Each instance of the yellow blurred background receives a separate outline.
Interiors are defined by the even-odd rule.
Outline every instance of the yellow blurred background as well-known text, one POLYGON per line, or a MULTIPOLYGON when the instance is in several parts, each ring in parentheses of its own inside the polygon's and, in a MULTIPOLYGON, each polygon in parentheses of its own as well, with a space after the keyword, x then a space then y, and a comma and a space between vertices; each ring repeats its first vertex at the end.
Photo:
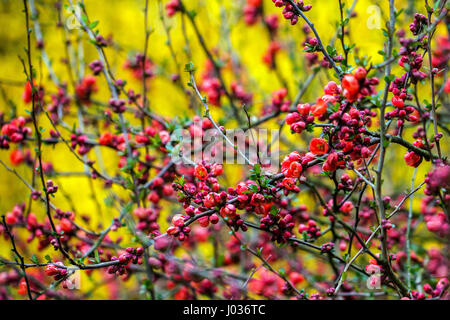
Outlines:
MULTIPOLYGON (((243 67, 243 74, 234 74, 228 69, 225 74, 226 83, 238 78, 244 84, 246 89, 254 94, 254 105, 250 112, 256 116, 264 103, 270 101, 271 92, 282 87, 274 72, 263 63, 262 58, 269 44, 269 35, 261 23, 248 27, 241 18, 244 0, 185 0, 186 7, 198 13, 196 20, 209 48, 232 54, 243 67)), ((151 34, 149 38, 148 56, 157 66, 157 74, 150 82, 148 95, 151 110, 168 118, 175 116, 194 116, 194 111, 187 109, 188 99, 170 79, 170 75, 178 72, 166 43, 167 37, 160 15, 161 10, 170 29, 171 42, 181 69, 192 59, 200 74, 206 58, 196 38, 191 25, 186 20, 186 27, 192 58, 188 56, 182 31, 182 23, 180 13, 169 19, 164 10, 165 1, 150 0, 148 17, 151 34)), ((125 60, 135 52, 142 52, 144 47, 144 0, 84 0, 91 21, 100 21, 97 28, 106 39, 111 35, 115 44, 105 49, 115 77, 128 81, 127 86, 140 93, 142 84, 123 67, 125 60)), ((22 1, 0 0, 0 110, 9 119, 11 112, 22 115, 30 108, 21 98, 26 78, 19 57, 25 58, 26 32, 22 1)), ((102 181, 93 181, 98 204, 92 199, 92 189, 87 178, 82 176, 53 178, 62 191, 51 201, 58 207, 64 210, 76 209, 78 223, 97 230, 107 226, 118 213, 114 208, 107 207, 103 200, 108 194, 102 187, 102 181), (91 223, 86 225, 79 218, 83 214, 91 217, 91 223), (74 201, 68 201, 63 194, 70 194, 74 201), (99 203, 101 212, 96 209, 99 203)), ((358 0, 354 10, 358 15, 350 20, 347 41, 356 44, 359 57, 368 56, 374 64, 382 62, 383 58, 377 52, 383 48, 384 38, 381 30, 386 20, 388 1, 358 0), (369 22, 379 18, 380 28, 369 28, 369 22)), ((277 59, 281 74, 287 80, 292 97, 312 71, 305 67, 303 48, 301 44, 304 38, 300 23, 293 27, 282 18, 280 9, 275 7, 271 0, 264 0, 265 13, 278 13, 280 24, 280 42, 283 48, 277 59)), ((61 81, 68 81, 66 67, 62 61, 65 57, 63 29, 56 26, 58 15, 52 0, 35 0, 44 39, 44 48, 51 60, 53 69, 61 81)), ((384 175, 386 180, 383 193, 389 195, 392 191, 405 190, 410 187, 413 168, 404 165, 403 156, 406 150, 402 147, 391 146, 388 150, 384 175)), ((336 30, 339 17, 338 0, 310 0, 314 8, 306 14, 316 27, 324 43, 329 43, 336 30)), ((14 205, 27 200, 30 190, 13 175, 0 166, 0 214, 4 214, 12 209, 14 205)), ((54 147, 45 146, 43 150, 43 161, 52 162, 56 172, 83 172, 84 168, 62 143, 54 147)), ((32 54, 33 64, 37 70, 37 81, 43 85, 47 93, 55 93, 57 89, 49 78, 49 74, 32 34, 32 54)), ((85 73, 91 73, 87 65, 98 58, 95 48, 87 39, 86 35, 76 27, 66 32, 76 50, 80 38, 86 64, 85 73)), ((323 87, 332 77, 332 73, 321 71, 303 97, 301 102, 312 102, 323 93, 323 87)), ((101 149, 103 164, 110 174, 114 173, 119 159, 112 151, 101 149)), ((99 91, 93 99, 105 102, 110 98, 104 77, 98 77, 99 91)), ((283 134, 298 146, 298 150, 305 150, 305 142, 290 134, 289 128, 284 128, 283 134)), ((428 162, 424 162, 419 168, 415 185, 422 181, 430 166, 428 162)), ((232 167, 232 183, 240 180, 246 175, 240 168, 232 167)), ((31 181, 30 169, 22 165, 15 168, 26 180, 31 181)), ((72 13, 63 7, 63 21, 66 26, 74 22, 72 13)), ((9 250, 9 243, 0 238, 0 254, 7 257, 9 250)), ((420 87, 420 97, 430 100, 429 84, 420 87)), ((410 19, 404 12, 399 18, 401 26, 407 31, 410 19)), ((43 218, 43 206, 35 201, 31 210, 43 218)), ((410 8, 412 1, 394 1, 397 9, 410 8)), ((40 125, 47 129, 43 134, 46 138, 51 128, 46 118, 42 116, 40 125)), ((0 150, 0 159, 11 166, 8 151, 0 150)), ((105 299, 109 294, 104 290, 96 290, 92 297, 105 299)), ((213 116, 218 120, 225 115, 220 109, 214 107, 213 116)), ((313 206, 310 198, 301 194, 298 201, 313 206)), ((421 12, 426 12, 421 1, 415 1, 416 8, 421 12)), ((27 249, 28 257, 32 254, 36 245, 35 240, 27 249)), ((174 214, 173 206, 167 202, 166 214, 174 214)), ((65 119, 70 126, 78 121, 74 116, 65 119)), ((210 255, 210 245, 201 250, 206 256, 210 255)), ((277 128, 276 122, 269 122, 263 126, 277 128)), ((403 135, 412 142, 411 129, 403 135)), ((187 75, 181 71, 182 82, 187 83, 187 75)), ((418 209, 420 193, 413 202, 418 209)), ((161 218, 161 229, 165 230, 167 224, 161 218)), ((444 26, 440 26, 437 33, 445 34, 444 26)), ((350 7, 353 1, 345 0, 346 8, 350 7)), ((350 54, 350 64, 354 64, 354 54, 350 54)), ((401 70, 394 67, 394 74, 400 75, 401 70)), ((340 42, 336 41, 336 48, 341 52, 340 42)), ((442 144, 448 154, 445 137, 442 144)), ((284 148, 280 155, 284 156, 289 150, 284 148)), ((114 189, 119 194, 124 195, 123 191, 114 189)), ((54 252, 51 248, 43 254, 54 252)), ((92 150, 89 157, 96 155, 92 150)))

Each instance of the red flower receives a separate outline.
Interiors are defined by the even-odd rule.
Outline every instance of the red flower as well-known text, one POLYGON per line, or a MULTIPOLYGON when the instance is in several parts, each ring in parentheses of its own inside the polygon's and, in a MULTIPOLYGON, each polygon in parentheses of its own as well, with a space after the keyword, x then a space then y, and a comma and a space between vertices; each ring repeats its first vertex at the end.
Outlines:
POLYGON ((432 216, 428 216, 425 218, 426 224, 427 229, 431 232, 440 232, 441 230, 445 230, 446 226, 446 219, 444 213, 441 212, 436 215, 432 216))
POLYGON ((325 95, 323 96, 318 98, 315 105, 312 108, 312 112, 315 117, 320 117, 324 115, 327 111, 328 103, 334 104, 336 103, 336 99, 334 96, 330 95, 325 95))
POLYGON ((220 164, 214 164, 211 169, 211 174, 214 176, 219 176, 223 174, 223 166, 220 164))
POLYGON ((249 283, 249 287, 250 291, 268 298, 274 297, 281 292, 282 293, 284 281, 272 273, 271 273, 265 269, 262 269, 259 273, 260 276, 257 278, 252 278, 249 283))
POLYGON ((350 201, 345 201, 343 205, 341 206, 340 211, 345 214, 350 214, 354 207, 352 202, 350 201))
POLYGON ((292 272, 289 274, 289 278, 294 285, 296 285, 304 281, 305 279, 305 277, 301 274, 297 272, 292 272))
MULTIPOLYGON (((177 291, 174 295, 175 300, 186 300, 193 299, 192 295, 187 287, 183 286, 180 290, 177 291)), ((168 14, 169 16, 169 12, 168 10, 168 14)), ((174 13, 170 14, 173 15, 173 14, 174 13)))
POLYGON ((112 144, 113 136, 110 132, 106 132, 102 134, 99 139, 99 144, 102 145, 110 145, 112 144))
POLYGON ((45 268, 44 272, 45 272, 47 276, 54 276, 59 274, 60 269, 55 265, 47 265, 45 268))
POLYGON ((236 213, 236 207, 232 204, 226 204, 225 206, 220 209, 220 215, 223 217, 227 217, 231 219, 235 218, 237 214, 236 213))
POLYGON ((339 94, 341 90, 339 86, 333 81, 331 81, 325 86, 324 91, 326 95, 330 95, 339 94))
POLYGON ((291 125, 296 122, 300 120, 301 118, 299 114, 300 113, 293 112, 295 113, 290 113, 287 115, 285 120, 287 125, 291 125))
POLYGON ((79 100, 85 104, 89 105, 90 103, 91 95, 92 93, 97 91, 98 89, 96 85, 96 80, 95 76, 87 75, 82 80, 76 87, 75 89, 76 95, 79 100))
POLYGON ((410 166, 414 167, 418 167, 422 161, 422 157, 414 152, 413 151, 407 152, 404 157, 404 159, 407 165, 410 166))
POLYGON ((22 279, 19 284, 19 287, 17 293, 20 295, 26 295, 28 290, 27 287, 26 281, 23 279, 22 279))
POLYGON ((350 103, 356 100, 358 96, 360 87, 357 78, 353 75, 346 75, 342 80, 342 87, 344 88, 344 92, 343 94, 347 99, 350 103))
POLYGON ((179 228, 174 226, 170 226, 166 231, 166 233, 170 235, 174 235, 178 233, 179 232, 179 228))
POLYGON ((19 214, 15 212, 17 211, 11 211, 13 212, 8 212, 5 217, 5 220, 7 224, 11 225, 16 224, 19 218, 19 214))
POLYGON ((286 88, 282 88, 278 90, 277 90, 272 93, 272 103, 275 105, 280 105, 283 101, 283 100, 287 95, 287 90, 286 88))
POLYGON ((121 159, 120 159, 118 164, 118 168, 124 168, 122 167, 126 166, 127 162, 127 158, 125 157, 121 157, 121 159))
POLYGON ((282 163, 281 172, 286 176, 284 177, 294 178, 298 178, 301 174, 303 169, 299 161, 301 161, 301 157, 299 153, 297 152, 292 152, 292 153, 285 157, 282 163))
POLYGON ((207 170, 204 166, 200 164, 195 167, 195 171, 194 173, 195 177, 196 177, 200 180, 206 180, 208 178, 208 174, 207 170))
POLYGON ((344 162, 338 160, 338 154, 334 152, 330 154, 329 154, 327 159, 324 163, 322 167, 323 170, 326 171, 336 171, 341 162, 344 162))
POLYGON ((283 187, 288 190, 292 190, 296 189, 296 183, 294 179, 292 178, 284 178, 282 182, 283 187))
POLYGON ((399 108, 403 108, 404 106, 404 102, 402 98, 401 100, 401 98, 397 96, 393 96, 391 100, 392 103, 394 107, 399 108))
POLYGON ((367 74, 367 73, 366 69, 362 67, 358 67, 354 72, 354 75, 357 80, 362 80, 366 78, 367 74))
POLYGON ((201 227, 205 228, 209 226, 209 218, 208 216, 204 216, 204 217, 198 219, 198 221, 201 227))
POLYGON ((25 156, 22 151, 21 151, 17 149, 15 150, 13 150, 10 154, 10 162, 14 165, 16 166, 23 162, 25 160, 25 156))
POLYGON ((25 86, 25 88, 22 97, 25 103, 30 103, 32 99, 32 87, 30 82, 28 81, 25 86))
POLYGON ((346 74, 342 80, 342 87, 346 90, 347 90, 350 95, 354 95, 358 93, 359 91, 359 84, 357 78, 353 75, 348 74, 347 76, 346 74))
POLYGON ((261 6, 262 2, 262 0, 247 0, 247 3, 252 6, 258 7, 261 6))
POLYGON ((135 141, 139 144, 143 144, 144 145, 149 143, 150 142, 149 138, 142 133, 141 134, 137 134, 135 137, 135 141))
POLYGON ((327 114, 327 105, 322 98, 318 98, 315 105, 311 108, 313 115, 318 118, 319 117, 323 116, 326 112, 327 114))
POLYGON ((11 122, 3 125, 0 131, 1 135, 5 135, 9 138, 11 142, 15 143, 19 143, 26 139, 27 136, 31 134, 31 129, 27 127, 24 127, 25 123, 25 119, 22 117, 18 117, 18 118, 11 120, 11 122))
POLYGON ((310 115, 309 114, 311 110, 311 106, 308 104, 298 104, 297 107, 297 112, 304 116, 310 115))
POLYGON ((263 57, 263 62, 270 68, 274 68, 275 55, 281 48, 279 43, 275 41, 272 41, 269 45, 269 47, 263 57))
POLYGON ((176 227, 182 227, 184 224, 184 216, 180 214, 177 214, 173 216, 172 221, 172 225, 176 227))
POLYGON ((177 12, 181 10, 181 8, 182 8, 180 3, 179 0, 172 0, 168 2, 165 7, 168 16, 171 17, 177 12))
POLYGON ((210 193, 204 198, 203 203, 205 207, 210 208, 214 207, 216 204, 215 198, 213 193, 210 193))
POLYGON ((70 220, 66 218, 62 218, 64 219, 61 219, 59 226, 65 233, 72 231, 73 227, 73 226, 70 220))
POLYGON ((236 188, 236 192, 240 195, 251 194, 251 192, 249 193, 246 192, 250 190, 249 187, 251 184, 255 184, 252 182, 246 181, 248 182, 240 182, 237 186, 236 188))
POLYGON ((450 78, 448 79, 447 80, 444 87, 444 92, 449 93, 450 93, 450 78))
MULTIPOLYGON (((24 102, 27 104, 31 102, 33 94, 32 93, 32 89, 31 82, 27 81, 27 82, 25 85, 24 91, 22 97, 24 102)), ((37 90, 37 94, 35 94, 35 98, 36 100, 36 95, 41 102, 42 100, 44 95, 44 91, 42 87, 41 86, 37 86, 33 80, 33 87, 34 85, 36 92, 37 90)))
POLYGON ((326 153, 327 153, 328 149, 329 149, 326 140, 325 140, 321 138, 313 138, 310 143, 309 148, 312 153, 316 155, 322 155, 326 153))

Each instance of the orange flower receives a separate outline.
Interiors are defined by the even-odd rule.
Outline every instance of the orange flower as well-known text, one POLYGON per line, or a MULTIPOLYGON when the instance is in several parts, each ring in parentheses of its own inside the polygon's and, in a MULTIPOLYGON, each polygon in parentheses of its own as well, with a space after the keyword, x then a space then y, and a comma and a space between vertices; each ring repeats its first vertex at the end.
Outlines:
POLYGON ((206 168, 202 165, 197 165, 195 168, 195 173, 194 173, 196 177, 200 180, 206 180, 208 176, 208 173, 206 168))
POLYGON ((17 149, 15 150, 13 150, 10 154, 10 162, 14 165, 16 166, 23 162, 25 160, 25 156, 24 156, 23 152, 17 149))
POLYGON ((23 277, 19 284, 19 287, 17 293, 20 295, 26 295, 28 290, 27 291, 27 286, 26 282, 24 278, 23 277))
POLYGON ((29 103, 31 102, 32 98, 32 87, 30 82, 28 81, 25 86, 24 91, 22 97, 24 102, 28 104, 29 103))
POLYGON ((301 175, 303 169, 300 163, 298 162, 302 159, 301 158, 300 154, 297 152, 292 152, 292 153, 285 157, 285 158, 282 163, 281 172, 286 176, 284 177, 297 178, 301 175))
POLYGON ((325 140, 321 138, 313 138, 310 143, 309 148, 312 153, 316 155, 322 155, 326 153, 327 153, 328 149, 329 149, 326 140, 325 140))
POLYGON ((347 90, 350 95, 354 95, 358 93, 360 87, 357 79, 354 75, 350 75, 348 74, 347 76, 346 74, 342 80, 342 87, 346 90, 347 90))
POLYGON ((102 145, 111 145, 113 139, 113 135, 109 132, 106 132, 102 134, 99 139, 99 144, 102 145))

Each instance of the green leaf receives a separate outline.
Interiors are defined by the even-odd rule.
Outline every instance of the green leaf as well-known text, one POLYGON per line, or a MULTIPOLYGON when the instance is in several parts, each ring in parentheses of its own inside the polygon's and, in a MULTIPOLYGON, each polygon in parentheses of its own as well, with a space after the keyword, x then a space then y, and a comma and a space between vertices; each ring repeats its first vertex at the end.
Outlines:
POLYGON ((185 65, 184 71, 186 72, 190 72, 189 73, 194 71, 195 69, 194 65, 192 61, 191 61, 186 64, 185 65))
POLYGON ((97 21, 92 22, 89 27, 91 29, 93 29, 97 27, 99 23, 98 19, 97 21))
POLYGON ((303 231, 302 234, 303 241, 304 239, 305 241, 309 239, 309 237, 306 231, 303 231))
POLYGON ((397 19, 404 11, 403 7, 402 9, 400 9, 397 13, 396 11, 395 15, 397 19))
POLYGON ((390 83, 394 81, 396 77, 395 75, 388 75, 390 76, 385 76, 384 80, 386 80, 384 81, 390 83))
POLYGON ((188 16, 192 19, 196 17, 197 13, 195 10, 191 10, 187 12, 188 16))
POLYGON ((383 147, 386 148, 390 145, 391 141, 390 139, 384 139, 383 142, 383 147))
POLYGON ((95 254, 94 252, 95 256, 95 259, 96 263, 100 263, 101 261, 99 255, 98 250, 95 250, 95 254))
POLYGON ((39 264, 39 261, 36 255, 34 253, 31 258, 31 261, 35 264, 39 264))
POLYGON ((270 213, 271 215, 276 216, 278 214, 279 210, 276 206, 272 205, 270 209, 270 213))
POLYGON ((180 184, 178 185, 184 186, 184 185, 186 181, 184 177, 184 175, 180 176, 182 177, 178 177, 175 181, 175 183, 180 184))
POLYGON ((111 196, 107 196, 104 200, 105 205, 108 207, 112 207, 114 203, 114 198, 111 196))
POLYGON ((123 211, 127 213, 130 213, 133 206, 133 204, 134 203, 130 202, 128 203, 123 207, 123 211))
POLYGON ((336 48, 332 47, 333 46, 328 45, 326 48, 328 54, 332 57, 334 57, 336 54, 336 48))
POLYGON ((81 18, 81 19, 83 22, 83 23, 87 24, 88 22, 88 17, 87 16, 83 14, 81 18))
POLYGON ((433 11, 436 11, 438 9, 439 5, 441 2, 442 1, 436 1, 433 8, 433 11))

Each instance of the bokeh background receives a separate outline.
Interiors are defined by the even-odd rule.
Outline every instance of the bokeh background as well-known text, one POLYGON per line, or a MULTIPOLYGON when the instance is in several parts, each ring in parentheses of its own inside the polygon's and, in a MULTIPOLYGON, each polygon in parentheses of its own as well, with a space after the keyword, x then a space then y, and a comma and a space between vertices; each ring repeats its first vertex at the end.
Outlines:
MULTIPOLYGON (((248 27, 241 18, 245 0, 188 0, 184 5, 198 13, 196 20, 209 48, 231 55, 242 67, 242 73, 234 74, 232 70, 225 70, 225 82, 238 78, 254 96, 251 114, 257 116, 262 107, 270 100, 272 92, 282 87, 278 76, 261 61, 270 41, 267 31, 261 23, 248 27)), ((149 40, 148 55, 155 64, 156 76, 150 81, 148 97, 152 111, 167 117, 192 117, 196 112, 187 108, 188 98, 170 79, 172 74, 180 73, 183 81, 187 83, 187 77, 182 70, 185 63, 192 60, 200 72, 204 68, 205 54, 201 49, 190 24, 186 22, 186 32, 190 42, 188 49, 183 36, 181 16, 167 17, 164 8, 165 1, 151 0, 149 4, 149 25, 151 29, 149 40), (169 29, 171 44, 182 72, 176 67, 167 43, 167 35, 161 19, 161 12, 169 29)), ((126 59, 144 48, 144 0, 84 0, 91 21, 99 21, 98 29, 105 38, 111 36, 114 44, 105 50, 116 77, 127 80, 129 86, 139 93, 142 84, 123 67, 126 59)), ((24 115, 29 106, 22 101, 22 94, 26 78, 19 57, 25 58, 26 34, 22 0, 0 0, 0 110, 8 118, 12 115, 24 115)), ((105 227, 117 213, 114 208, 106 205, 104 200, 109 194, 101 188, 102 183, 98 181, 91 182, 82 174, 53 178, 62 191, 52 200, 58 207, 68 210, 76 210, 78 216, 87 215, 92 219, 87 225, 80 218, 76 221, 90 228, 105 227)), ((381 30, 386 20, 388 1, 358 0, 355 7, 356 17, 350 19, 348 41, 355 44, 359 49, 350 55, 350 63, 354 64, 354 57, 366 57, 375 64, 382 62, 384 58, 377 52, 383 48, 384 38, 381 30), (369 28, 368 21, 380 21, 380 28, 369 28)), ((280 26, 279 41, 282 45, 282 50, 277 56, 277 63, 281 74, 288 84, 288 90, 294 94, 312 71, 306 67, 302 45, 304 38, 300 23, 294 27, 282 18, 280 10, 269 0, 264 0, 265 13, 276 13, 280 15, 280 26)), ((54 71, 61 81, 68 81, 65 65, 64 30, 57 26, 58 13, 52 0, 35 0, 46 51, 51 60, 54 71)), ((406 166, 403 162, 404 149, 391 145, 386 156, 384 194, 399 193, 410 187, 413 168, 406 166)), ((313 8, 307 15, 315 25, 325 44, 329 43, 335 33, 339 17, 338 1, 331 0, 311 1, 313 8)), ((29 190, 13 175, 0 166, 0 214, 7 213, 16 204, 28 200, 29 190)), ((62 173, 82 173, 85 169, 61 143, 54 147, 44 147, 44 161, 53 163, 55 171, 62 173)), ((72 30, 66 28, 66 33, 76 52, 83 55, 84 67, 80 64, 78 69, 80 73, 90 73, 87 64, 97 58, 97 52, 84 33, 75 26, 72 30)), ((56 87, 49 78, 49 74, 32 34, 32 59, 37 72, 37 81, 43 85, 48 93, 56 93, 56 87)), ((313 102, 322 92, 322 88, 332 77, 331 72, 320 71, 303 97, 301 102, 313 102)), ((406 14, 415 10, 424 13, 423 1, 394 1, 397 8, 406 10, 399 18, 399 26, 407 29, 411 17, 406 14)), ((100 165, 113 173, 119 160, 113 152, 101 148, 103 161, 100 165)), ((99 90, 94 96, 95 100, 106 102, 110 97, 104 77, 99 77, 99 90)), ((228 166, 230 184, 244 178, 245 172, 236 166, 228 166)), ((282 134, 301 150, 305 149, 306 141, 290 134, 289 128, 285 128, 282 134)), ((69 27, 74 20, 71 12, 63 7, 62 23, 69 27)), ((94 271, 94 276, 83 275, 84 285, 95 287, 99 280, 94 271)), ((92 291, 91 298, 109 298, 110 291, 101 289, 92 291)), ((30 169, 24 165, 14 168, 26 179, 31 180, 30 169)), ((430 163, 424 163, 419 168, 416 181, 422 181, 430 163)), ((419 85, 421 99, 430 99, 429 86, 419 85)), ((0 238, 0 254, 8 256, 9 244, 0 238)), ((212 252, 209 244, 202 246, 198 254, 208 258, 212 252)), ((227 115, 218 108, 213 108, 213 114, 216 119, 224 119, 227 115)), ((43 217, 43 206, 36 202, 31 210, 43 217)), ((9 152, 0 150, 0 159, 10 165, 9 152)), ((300 195, 298 201, 314 207, 308 195, 300 195)), ((164 215, 176 213, 177 208, 168 202, 164 215)), ((29 256, 34 252, 35 243, 31 243, 26 249, 29 256)), ((50 130, 48 121, 42 116, 41 125, 50 130)), ((414 207, 418 209, 421 192, 414 199, 414 207)), ((281 157, 292 150, 282 145, 281 157)), ((65 120, 68 124, 78 123, 74 116, 65 120)), ((277 128, 276 122, 268 122, 264 127, 277 128)), ((445 34, 445 26, 439 26, 437 34, 445 34)), ((161 228, 166 229, 165 215, 161 219, 161 228)), ((406 130, 405 136, 412 142, 411 131, 406 130)), ((393 74, 400 75, 400 69, 394 68, 393 74)), ((425 246, 439 245, 430 240, 425 246)), ((344 0, 348 9, 353 1, 344 0)), ((133 239, 124 235, 128 242, 133 245, 133 239)), ((126 284, 131 288, 135 288, 135 282, 126 284)), ((231 120, 227 127, 236 126, 231 120)), ((445 138, 443 145, 448 154, 445 138)), ((94 105, 92 111, 102 107, 94 105)), ((340 51, 340 45, 337 41, 336 46, 340 51)), ((48 129, 43 135, 48 137, 48 129)), ((50 249, 44 255, 54 250, 50 249)))

